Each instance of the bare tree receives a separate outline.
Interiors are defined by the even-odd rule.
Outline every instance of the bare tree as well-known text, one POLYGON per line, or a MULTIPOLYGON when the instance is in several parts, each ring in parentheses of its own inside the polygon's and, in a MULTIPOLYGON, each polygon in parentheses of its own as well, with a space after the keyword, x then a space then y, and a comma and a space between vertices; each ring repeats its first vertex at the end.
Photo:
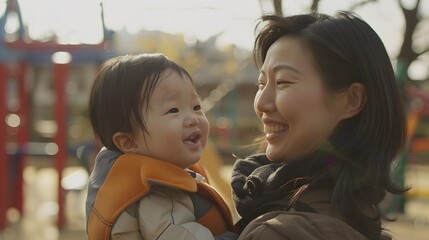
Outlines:
POLYGON ((273 0, 273 4, 275 13, 275 15, 279 16, 283 16, 282 4, 282 0, 273 0))
MULTIPOLYGON (((273 3, 275 15, 279 16, 283 16, 283 4, 282 0, 273 0, 273 3)), ((310 10, 312 12, 317 12, 320 0, 313 0, 311 5, 310 10)))
POLYGON ((313 0, 312 3, 311 8, 310 6, 310 11, 313 12, 318 12, 318 9, 320 0, 313 0))
POLYGON ((401 72, 399 73, 398 80, 404 85, 409 79, 407 71, 412 62, 416 60, 419 56, 429 51, 429 46, 426 46, 426 49, 420 52, 416 52, 413 48, 413 38, 415 35, 417 25, 424 20, 419 13, 420 8, 421 4, 421 0, 417 0, 414 8, 408 9, 404 6, 403 0, 398 0, 399 5, 403 13, 405 22, 405 28, 403 42, 399 53, 397 57, 397 67, 401 72))
MULTIPOLYGON (((416 60, 419 56, 428 52, 429 52, 429 45, 423 51, 417 52, 413 49, 413 38, 416 28, 418 24, 425 20, 419 13, 421 6, 421 0, 416 0, 415 6, 411 9, 407 9, 404 4, 404 0, 397 0, 403 14, 405 22, 405 28, 403 42, 399 53, 397 57, 397 69, 399 74, 398 79, 402 86, 410 79, 407 73, 408 69, 412 62, 416 60)), ((273 3, 275 14, 279 16, 283 16, 283 7, 282 0, 273 0, 273 3)), ((379 0, 363 0, 357 2, 350 7, 350 10, 353 11, 370 3, 376 2, 379 0)), ((313 0, 309 10, 312 12, 316 12, 319 10, 319 6, 320 0, 313 0)))
MULTIPOLYGON (((409 114, 412 110, 409 105, 412 100, 407 97, 405 93, 405 89, 406 85, 414 84, 411 82, 408 74, 408 70, 413 61, 414 61, 421 55, 429 51, 429 46, 424 46, 427 48, 422 51, 418 52, 413 48, 413 43, 415 40, 417 26, 425 19, 419 13, 421 6, 421 1, 417 0, 414 7, 410 9, 406 8, 403 0, 397 0, 404 16, 405 26, 403 41, 397 59, 396 69, 397 71, 397 79, 400 85, 404 98, 404 102, 409 114)), ((394 169, 394 178, 397 184, 405 188, 405 167, 406 169, 408 150, 409 144, 407 144, 406 148, 399 157, 394 169)), ((391 205, 389 210, 396 212, 405 212, 405 204, 406 200, 404 195, 396 195, 393 196, 391 205)), ((411 142, 411 139, 407 140, 411 142)))
POLYGON ((353 11, 360 7, 361 7, 369 3, 373 3, 379 1, 377 0, 363 0, 365 1, 361 1, 354 4, 350 7, 350 11, 353 11))

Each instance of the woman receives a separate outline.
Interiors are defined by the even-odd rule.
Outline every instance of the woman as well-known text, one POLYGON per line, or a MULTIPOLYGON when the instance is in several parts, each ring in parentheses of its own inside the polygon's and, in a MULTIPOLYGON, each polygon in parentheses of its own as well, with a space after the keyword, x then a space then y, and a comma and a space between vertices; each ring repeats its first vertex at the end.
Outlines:
POLYGON ((404 112, 399 91, 388 55, 381 40, 371 27, 356 15, 348 12, 340 12, 333 16, 315 13, 288 17, 264 16, 261 22, 263 26, 255 41, 254 56, 260 70, 258 82, 259 89, 255 97, 254 108, 264 127, 264 135, 261 146, 261 153, 237 161, 234 166, 232 184, 237 210, 243 218, 235 225, 241 232, 240 239, 379 239, 383 237, 379 211, 377 207, 387 192, 398 193, 403 192, 391 182, 390 164, 404 145, 406 130, 404 112))

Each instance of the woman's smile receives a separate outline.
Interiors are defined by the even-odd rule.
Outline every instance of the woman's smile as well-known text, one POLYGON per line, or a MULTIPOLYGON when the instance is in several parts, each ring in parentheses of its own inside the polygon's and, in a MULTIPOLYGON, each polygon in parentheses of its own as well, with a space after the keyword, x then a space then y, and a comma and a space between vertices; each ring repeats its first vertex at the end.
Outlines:
POLYGON ((272 123, 268 124, 264 124, 264 132, 266 133, 266 137, 267 141, 273 140, 278 137, 284 133, 289 129, 289 125, 276 123, 272 123))

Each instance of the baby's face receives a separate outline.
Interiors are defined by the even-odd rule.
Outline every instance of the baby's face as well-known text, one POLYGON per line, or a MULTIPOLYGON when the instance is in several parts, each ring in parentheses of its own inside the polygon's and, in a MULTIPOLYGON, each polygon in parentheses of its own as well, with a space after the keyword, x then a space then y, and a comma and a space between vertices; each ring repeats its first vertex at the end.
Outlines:
POLYGON ((167 71, 160 80, 154 90, 149 102, 149 110, 143 110, 145 124, 148 133, 141 132, 134 138, 139 147, 139 153, 172 163, 182 168, 188 167, 196 163, 201 157, 202 153, 207 141, 209 129, 209 123, 202 109, 200 99, 196 92, 191 80, 175 72, 167 71))

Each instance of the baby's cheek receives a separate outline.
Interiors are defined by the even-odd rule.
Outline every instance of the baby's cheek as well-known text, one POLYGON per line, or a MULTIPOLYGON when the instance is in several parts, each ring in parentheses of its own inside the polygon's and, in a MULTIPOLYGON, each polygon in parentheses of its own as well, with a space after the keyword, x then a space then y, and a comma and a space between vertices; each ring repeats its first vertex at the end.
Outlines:
POLYGON ((207 140, 209 133, 210 125, 208 120, 206 119, 208 118, 204 118, 200 120, 200 129, 202 133, 203 139, 201 140, 205 141, 203 143, 205 144, 207 140))

